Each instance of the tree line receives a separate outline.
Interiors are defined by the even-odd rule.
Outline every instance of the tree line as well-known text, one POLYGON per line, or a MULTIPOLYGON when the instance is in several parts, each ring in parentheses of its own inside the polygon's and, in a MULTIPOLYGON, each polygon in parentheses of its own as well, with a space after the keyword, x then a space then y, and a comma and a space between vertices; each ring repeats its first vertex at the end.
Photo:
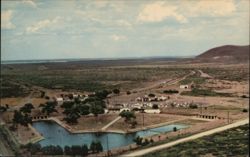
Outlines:
POLYGON ((57 146, 51 145, 42 147, 41 145, 37 143, 35 144, 31 144, 31 143, 25 146, 24 147, 28 149, 28 150, 32 155, 36 154, 40 152, 45 155, 74 155, 87 156, 87 155, 92 153, 92 154, 101 152, 103 151, 103 147, 100 141, 92 141, 92 142, 89 147, 85 144, 83 145, 79 145, 65 146, 64 148, 58 145, 57 146))

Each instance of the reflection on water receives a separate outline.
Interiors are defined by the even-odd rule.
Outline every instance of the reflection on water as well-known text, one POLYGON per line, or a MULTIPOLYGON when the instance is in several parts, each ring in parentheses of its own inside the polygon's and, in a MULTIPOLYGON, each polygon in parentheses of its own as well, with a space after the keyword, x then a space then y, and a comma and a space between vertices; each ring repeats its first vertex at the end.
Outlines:
POLYGON ((109 149, 115 148, 128 145, 132 143, 133 143, 133 139, 138 136, 144 137, 146 136, 150 136, 162 133, 173 131, 174 126, 178 129, 189 127, 186 125, 173 124, 160 127, 146 130, 144 131, 139 131, 135 133, 126 134, 112 133, 103 133, 99 134, 95 133, 80 133, 74 134, 70 133, 65 129, 56 123, 54 122, 42 121, 38 122, 35 122, 34 121, 33 126, 36 130, 42 134, 45 139, 39 142, 42 146, 53 145, 58 145, 62 147, 66 146, 67 144, 68 146, 75 145, 81 145, 85 144, 90 145, 92 141, 99 140, 103 146, 104 150, 107 150, 107 141, 108 139, 108 143, 109 149))

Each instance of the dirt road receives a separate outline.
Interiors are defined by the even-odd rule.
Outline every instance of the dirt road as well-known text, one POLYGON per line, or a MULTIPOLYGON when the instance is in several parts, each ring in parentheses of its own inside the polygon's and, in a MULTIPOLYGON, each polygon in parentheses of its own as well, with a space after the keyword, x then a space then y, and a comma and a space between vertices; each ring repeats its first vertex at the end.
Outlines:
POLYGON ((127 154, 121 155, 124 157, 131 157, 140 156, 153 152, 170 147, 184 142, 190 141, 195 139, 200 138, 204 136, 207 136, 215 133, 224 131, 228 129, 234 128, 239 126, 244 125, 249 123, 249 118, 247 119, 242 120, 231 124, 217 128, 207 131, 200 133, 184 138, 171 142, 157 146, 151 147, 152 148, 148 148, 141 150, 135 151, 127 154))
POLYGON ((190 71, 190 73, 180 78, 173 79, 167 80, 162 80, 158 81, 155 83, 149 86, 141 88, 135 89, 135 91, 140 92, 142 92, 156 88, 158 88, 162 85, 166 86, 166 85, 168 86, 173 85, 187 78, 187 77, 196 73, 195 71, 190 71))
POLYGON ((200 76, 204 78, 214 78, 208 74, 203 72, 202 70, 197 70, 199 71, 201 75, 200 76))

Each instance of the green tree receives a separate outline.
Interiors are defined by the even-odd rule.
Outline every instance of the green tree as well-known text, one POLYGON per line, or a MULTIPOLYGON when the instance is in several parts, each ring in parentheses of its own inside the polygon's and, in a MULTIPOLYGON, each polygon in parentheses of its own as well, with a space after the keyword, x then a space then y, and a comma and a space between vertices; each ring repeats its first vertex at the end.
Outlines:
POLYGON ((59 107, 64 108, 71 108, 74 104, 74 102, 63 102, 63 104, 59 107))
POLYGON ((13 119, 12 120, 13 124, 13 128, 15 128, 16 129, 19 123, 21 123, 23 116, 21 112, 16 110, 15 109, 13 119))
POLYGON ((82 151, 81 146, 77 145, 74 145, 71 147, 72 155, 81 155, 82 153, 82 151))
POLYGON ((48 101, 50 102, 46 102, 46 104, 40 104, 39 108, 40 106, 42 109, 42 113, 46 113, 44 114, 49 115, 54 112, 56 112, 58 111, 54 108, 58 105, 56 104, 58 103, 54 102, 48 101))
POLYGON ((67 155, 72 155, 71 147, 67 146, 65 146, 64 149, 64 153, 67 155))
POLYGON ((152 108, 154 109, 158 109, 159 108, 157 104, 153 104, 152 108))
POLYGON ((63 149, 59 146, 55 146, 52 145, 48 146, 42 147, 42 149, 41 149, 44 155, 63 155, 63 149))
POLYGON ((97 151, 97 153, 103 151, 103 147, 100 141, 95 141, 97 142, 93 141, 92 142, 90 146, 90 151, 91 149, 92 153, 96 153, 97 151))
POLYGON ((93 102, 91 105, 91 114, 92 112, 95 116, 96 118, 98 115, 99 114, 103 114, 104 112, 104 110, 102 106, 101 107, 101 103, 100 105, 98 101, 97 102, 93 102))
POLYGON ((90 149, 92 152, 93 153, 97 152, 96 151, 96 145, 95 141, 91 141, 93 142, 90 144, 90 149))
POLYGON ((31 113, 31 110, 35 108, 34 107, 31 103, 28 103, 26 104, 20 108, 20 111, 24 113, 31 113))
POLYGON ((96 144, 96 151, 99 152, 103 151, 103 147, 100 141, 97 141, 96 144))
POLYGON ((107 97, 111 92, 107 90, 101 90, 103 91, 99 91, 95 92, 95 96, 98 98, 102 100, 106 98, 107 98, 107 97))
POLYGON ((149 97, 155 97, 155 94, 149 93, 151 94, 148 94, 149 97))
POLYGON ((135 114, 133 113, 135 112, 127 111, 122 111, 119 115, 124 118, 125 118, 125 122, 129 122, 132 118, 136 118, 135 114))
POLYGON ((82 154, 80 155, 87 156, 88 154, 88 146, 85 144, 84 144, 81 149, 82 149, 82 154))
POLYGON ((38 143, 34 143, 36 144, 31 144, 30 149, 29 147, 29 151, 32 153, 30 154, 36 154, 36 153, 41 151, 41 145, 38 143))
POLYGON ((21 119, 20 124, 27 127, 29 126, 27 125, 32 123, 32 118, 27 114, 25 114, 25 115, 21 117, 21 119))
POLYGON ((81 115, 88 115, 90 112, 90 107, 86 104, 81 104, 79 107, 79 108, 81 115))
POLYGON ((10 107, 7 106, 7 103, 5 106, 1 106, 0 104, 0 113, 3 112, 1 113, 8 111, 6 110, 10 107))
POLYGON ((133 141, 138 145, 142 145, 142 142, 143 138, 139 136, 137 136, 133 141))
POLYGON ((113 92, 115 94, 119 94, 120 92, 120 90, 118 89, 114 89, 113 92))
POLYGON ((68 113, 67 113, 65 118, 63 119, 68 123, 74 124, 78 122, 78 118, 80 118, 80 116, 79 112, 76 112, 72 110, 68 113))

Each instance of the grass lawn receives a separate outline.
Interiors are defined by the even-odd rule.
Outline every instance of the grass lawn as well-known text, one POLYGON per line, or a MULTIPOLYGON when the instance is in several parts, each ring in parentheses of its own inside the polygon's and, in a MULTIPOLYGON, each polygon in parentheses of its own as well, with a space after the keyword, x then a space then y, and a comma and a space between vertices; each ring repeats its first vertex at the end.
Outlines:
POLYGON ((240 156, 244 157, 248 154, 249 150, 249 124, 242 126, 228 130, 223 132, 208 136, 189 142, 184 143, 156 152, 145 155, 144 157, 171 157, 175 156, 182 157, 205 156, 240 156))
MULTIPOLYGON (((145 127, 162 123, 164 123, 180 119, 183 117, 181 116, 172 115, 166 114, 148 114, 144 113, 144 127, 145 127)), ((125 130, 130 129, 129 125, 125 123, 123 118, 119 120, 111 126, 110 127, 109 129, 120 130, 122 130, 127 131, 125 130)), ((137 124, 135 128, 133 129, 137 129, 143 127, 143 114, 141 113, 136 113, 136 118, 137 124)))
POLYGON ((69 125, 76 130, 98 130, 100 129, 112 121, 117 117, 118 117, 118 114, 106 114, 102 115, 98 115, 97 120, 96 117, 92 116, 82 116, 82 117, 78 119, 78 124, 74 125, 69 125))

